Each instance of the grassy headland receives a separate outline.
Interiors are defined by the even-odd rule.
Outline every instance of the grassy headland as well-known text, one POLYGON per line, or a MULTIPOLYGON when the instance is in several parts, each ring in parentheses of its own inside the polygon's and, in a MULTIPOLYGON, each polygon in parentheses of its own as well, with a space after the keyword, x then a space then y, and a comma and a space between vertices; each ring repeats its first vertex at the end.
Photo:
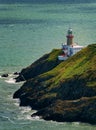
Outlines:
POLYGON ((27 81, 24 84, 14 95, 14 98, 20 98, 20 105, 24 106, 29 105, 34 109, 38 110, 39 111, 32 116, 37 115, 38 115, 47 120, 66 121, 80 121, 84 122, 95 123, 96 125, 96 44, 93 44, 83 49, 75 55, 71 57, 67 60, 62 62, 58 61, 57 57, 61 52, 61 50, 54 50, 50 53, 45 55, 35 62, 30 66, 26 68, 21 71, 20 75, 17 79, 18 82, 22 79, 20 76, 23 75, 27 81))

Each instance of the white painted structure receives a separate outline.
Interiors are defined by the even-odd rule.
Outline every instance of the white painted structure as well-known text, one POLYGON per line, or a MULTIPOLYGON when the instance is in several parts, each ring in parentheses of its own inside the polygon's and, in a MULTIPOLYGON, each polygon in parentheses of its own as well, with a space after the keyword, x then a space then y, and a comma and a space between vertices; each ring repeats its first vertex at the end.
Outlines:
POLYGON ((62 44, 62 53, 63 51, 62 55, 59 55, 58 58, 60 60, 66 60, 71 56, 72 56, 78 52, 83 48, 85 47, 81 46, 80 46, 75 43, 73 43, 73 39, 74 37, 72 33, 72 29, 69 29, 68 32, 67 37, 66 35, 67 39, 67 44, 62 44))

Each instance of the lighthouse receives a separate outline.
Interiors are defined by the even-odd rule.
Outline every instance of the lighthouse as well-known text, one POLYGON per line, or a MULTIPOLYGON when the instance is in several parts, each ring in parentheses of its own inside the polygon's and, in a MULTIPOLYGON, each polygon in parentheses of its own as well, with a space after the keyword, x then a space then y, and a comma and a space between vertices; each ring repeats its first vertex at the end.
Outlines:
POLYGON ((70 57, 77 53, 78 52, 85 47, 78 45, 75 43, 73 41, 74 36, 71 28, 69 28, 67 32, 67 34, 66 39, 67 37, 67 42, 64 44, 62 44, 62 55, 60 55, 58 56, 58 60, 66 60, 70 57))
POLYGON ((66 35, 67 39, 67 45, 70 45, 68 46, 73 45, 73 41, 74 35, 72 33, 72 29, 70 27, 68 30, 67 37, 66 35))

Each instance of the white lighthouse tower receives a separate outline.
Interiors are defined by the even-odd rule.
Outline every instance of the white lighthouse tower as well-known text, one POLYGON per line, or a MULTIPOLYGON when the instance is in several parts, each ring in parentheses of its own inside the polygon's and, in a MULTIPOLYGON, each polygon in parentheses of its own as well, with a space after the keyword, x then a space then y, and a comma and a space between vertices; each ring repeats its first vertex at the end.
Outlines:
POLYGON ((62 48, 63 54, 58 56, 58 59, 61 60, 66 60, 71 56, 75 54, 83 48, 85 47, 81 46, 80 46, 73 42, 73 38, 74 38, 73 32, 71 28, 69 28, 67 34, 66 39, 67 37, 67 43, 63 44, 62 43, 62 48))

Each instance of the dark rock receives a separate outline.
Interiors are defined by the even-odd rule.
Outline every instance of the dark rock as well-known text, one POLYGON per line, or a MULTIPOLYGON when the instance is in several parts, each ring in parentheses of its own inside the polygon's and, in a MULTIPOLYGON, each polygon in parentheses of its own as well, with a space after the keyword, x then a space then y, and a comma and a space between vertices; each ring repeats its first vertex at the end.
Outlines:
POLYGON ((57 100, 56 102, 45 108, 41 109, 37 112, 33 114, 32 113, 32 117, 37 116, 39 116, 46 120, 52 120, 60 122, 66 122, 64 121, 71 122, 81 122, 93 124, 96 124, 96 111, 94 111, 96 108, 96 97, 86 98, 85 97, 77 100, 70 100, 72 101, 68 100, 67 101, 57 100))
POLYGON ((14 72, 14 75, 19 75, 19 72, 14 72))
POLYGON ((19 76, 15 78, 16 82, 26 81, 25 77, 20 73, 19 72, 19 76))
POLYGON ((8 77, 8 74, 2 74, 1 77, 8 77))

